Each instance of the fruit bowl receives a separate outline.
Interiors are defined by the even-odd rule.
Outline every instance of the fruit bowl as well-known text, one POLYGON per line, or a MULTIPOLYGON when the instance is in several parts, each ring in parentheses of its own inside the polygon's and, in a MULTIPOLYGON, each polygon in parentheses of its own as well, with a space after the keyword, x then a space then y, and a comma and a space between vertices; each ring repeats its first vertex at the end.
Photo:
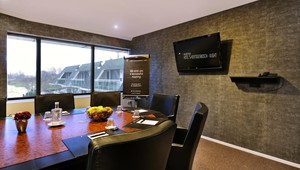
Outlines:
POLYGON ((111 107, 107 107, 100 106, 96 107, 92 107, 87 110, 87 113, 88 117, 95 121, 106 121, 109 116, 113 113, 113 111, 111 107))

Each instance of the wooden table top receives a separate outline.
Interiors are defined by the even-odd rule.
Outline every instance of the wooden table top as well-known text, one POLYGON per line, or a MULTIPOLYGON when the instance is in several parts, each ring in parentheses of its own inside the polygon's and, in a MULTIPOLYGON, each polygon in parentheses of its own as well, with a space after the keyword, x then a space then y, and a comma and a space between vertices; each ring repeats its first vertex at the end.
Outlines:
MULTIPOLYGON (((40 115, 32 116, 29 120, 27 128, 26 133, 18 133, 14 120, 10 117, 5 118, 0 120, 0 145, 1 149, 0 154, 0 168, 1 168, 32 160, 54 154, 62 152, 68 150, 68 149, 61 140, 65 139, 78 136, 105 130, 106 122, 95 122, 91 120, 84 114, 73 114, 61 117, 66 122, 64 126, 51 127, 47 125, 49 122, 43 120, 43 119, 40 115)), ((136 131, 138 129, 130 128, 124 128, 123 126, 129 123, 133 120, 131 113, 124 112, 120 114, 114 112, 111 116, 115 121, 116 125, 123 131, 128 132, 136 131)))

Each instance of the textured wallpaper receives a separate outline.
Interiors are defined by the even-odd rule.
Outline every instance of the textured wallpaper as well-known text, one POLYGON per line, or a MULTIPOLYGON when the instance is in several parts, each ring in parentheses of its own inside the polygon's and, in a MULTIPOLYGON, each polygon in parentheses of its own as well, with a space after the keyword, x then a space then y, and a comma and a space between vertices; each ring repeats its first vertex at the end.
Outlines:
MULTIPOLYGON (((0 92, 1 96, 6 96, 6 37, 7 31, 11 31, 42 36, 80 41, 127 48, 131 46, 132 54, 150 54, 150 93, 180 94, 180 98, 177 122, 180 126, 188 127, 193 110, 199 100, 209 107, 209 113, 203 134, 209 137, 273 156, 300 164, 300 60, 300 0, 261 0, 256 2, 198 19, 134 38, 132 42, 104 36, 63 28, 31 22, 0 14, 0 92), (209 72, 194 74, 178 74, 176 67, 173 46, 173 42, 212 33, 220 31, 224 49, 223 55, 228 61, 228 67, 225 71, 209 72), (264 92, 254 90, 246 91, 241 90, 230 80, 230 76, 254 76, 267 71, 276 73, 284 79, 282 87, 277 90, 264 92)), ((150 100, 143 100, 141 104, 146 105, 150 100)))
POLYGON ((149 53, 151 66, 150 93, 158 92, 168 94, 179 94, 180 98, 177 122, 180 126, 187 127, 197 101, 205 102, 209 109, 209 114, 203 134, 209 137, 273 156, 293 162, 300 163, 300 34, 300 0, 263 0, 215 14, 134 38, 132 42, 132 54, 149 53), (228 70, 221 72, 210 72, 195 74, 181 74, 177 72, 173 47, 173 42, 212 33, 221 32, 221 40, 228 46, 226 54, 222 54, 229 60, 228 70), (253 90, 245 91, 241 90, 231 81, 230 76, 255 76, 266 71, 276 73, 284 79, 278 90, 271 90, 267 91, 253 90))

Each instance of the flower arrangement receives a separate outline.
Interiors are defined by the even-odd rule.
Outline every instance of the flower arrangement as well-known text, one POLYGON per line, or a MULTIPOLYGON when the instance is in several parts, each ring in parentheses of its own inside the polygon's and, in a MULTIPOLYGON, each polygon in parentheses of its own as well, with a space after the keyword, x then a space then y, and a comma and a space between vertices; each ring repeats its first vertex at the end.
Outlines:
POLYGON ((23 112, 18 112, 12 115, 12 116, 15 121, 16 126, 19 133, 23 133, 26 132, 26 131, 28 120, 29 119, 31 118, 31 113, 28 111, 21 111, 23 112))
POLYGON ((21 120, 26 119, 27 120, 31 118, 31 113, 28 111, 21 111, 23 112, 18 112, 12 116, 14 119, 15 120, 21 120))
POLYGON ((96 121, 105 121, 113 112, 112 108, 111 107, 107 107, 99 106, 97 107, 92 107, 87 110, 87 113, 88 117, 96 121))

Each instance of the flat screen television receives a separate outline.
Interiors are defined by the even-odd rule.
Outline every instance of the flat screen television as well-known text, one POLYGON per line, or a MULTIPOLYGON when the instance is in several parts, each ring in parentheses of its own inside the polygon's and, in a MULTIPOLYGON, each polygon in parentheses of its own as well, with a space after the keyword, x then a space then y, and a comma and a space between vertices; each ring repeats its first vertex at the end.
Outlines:
POLYGON ((184 72, 210 70, 218 70, 222 69, 221 43, 220 37, 220 33, 219 32, 210 34, 197 37, 189 39, 178 41, 173 43, 175 54, 176 63, 178 72, 184 72))

